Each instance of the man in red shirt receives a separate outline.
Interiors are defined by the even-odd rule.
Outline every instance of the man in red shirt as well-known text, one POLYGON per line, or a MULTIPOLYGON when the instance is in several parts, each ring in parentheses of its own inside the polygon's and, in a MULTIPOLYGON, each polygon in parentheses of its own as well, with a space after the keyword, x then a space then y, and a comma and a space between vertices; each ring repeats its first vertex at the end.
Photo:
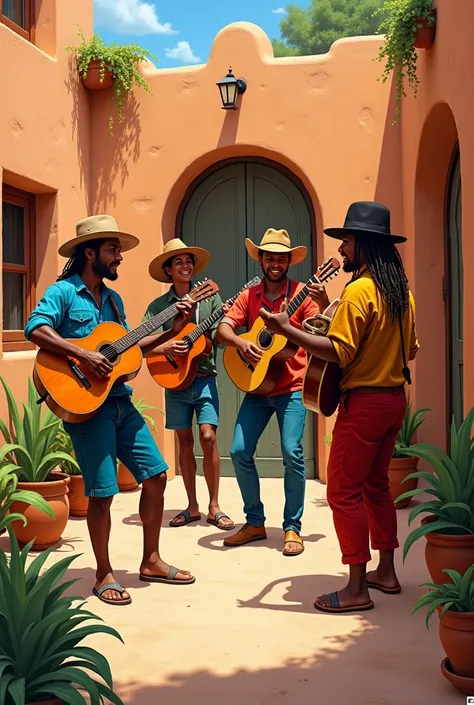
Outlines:
MULTIPOLYGON (((306 413, 302 400, 302 384, 307 361, 306 354, 300 347, 296 354, 285 363, 277 384, 271 394, 264 396, 248 393, 244 397, 237 419, 230 453, 243 499, 246 522, 240 530, 224 540, 224 545, 235 547, 266 538, 264 507, 261 501, 259 477, 253 457, 260 437, 274 413, 276 413, 281 437, 281 448, 285 472, 284 479, 285 501, 283 527, 285 533, 283 554, 295 556, 303 552, 304 545, 300 535, 305 493, 305 471, 302 442, 306 413)), ((287 231, 268 229, 258 246, 247 238, 245 242, 248 254, 261 264, 264 277, 262 283, 241 293, 218 327, 217 336, 221 344, 238 348, 241 354, 253 365, 259 362, 263 353, 257 345, 236 335, 234 331, 245 325, 250 331, 263 306, 270 312, 279 312, 282 302, 291 300, 305 285, 291 280, 287 276, 289 265, 302 262, 308 253, 305 246, 292 247, 287 231)), ((319 307, 307 297, 291 318, 291 324, 300 329, 303 321, 319 312, 319 307)))

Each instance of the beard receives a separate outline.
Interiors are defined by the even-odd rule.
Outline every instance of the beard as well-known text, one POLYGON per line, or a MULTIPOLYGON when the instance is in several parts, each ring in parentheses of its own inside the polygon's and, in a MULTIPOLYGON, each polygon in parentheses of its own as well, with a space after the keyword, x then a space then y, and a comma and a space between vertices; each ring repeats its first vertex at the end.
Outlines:
POLYGON ((103 278, 108 279, 114 281, 118 278, 118 274, 117 270, 113 271, 111 268, 114 264, 117 265, 120 263, 113 263, 109 266, 106 265, 100 260, 95 259, 92 264, 92 268, 95 274, 103 278))
POLYGON ((344 263, 342 268, 344 272, 348 273, 352 273, 358 269, 354 261, 346 261, 348 262, 344 263))
POLYGON ((266 271, 262 264, 261 266, 262 270, 262 271, 265 278, 269 281, 273 283, 278 283, 282 281, 286 278, 288 272, 289 266, 287 266, 285 270, 277 277, 274 276, 270 274, 267 274, 271 268, 272 267, 267 267, 266 271))

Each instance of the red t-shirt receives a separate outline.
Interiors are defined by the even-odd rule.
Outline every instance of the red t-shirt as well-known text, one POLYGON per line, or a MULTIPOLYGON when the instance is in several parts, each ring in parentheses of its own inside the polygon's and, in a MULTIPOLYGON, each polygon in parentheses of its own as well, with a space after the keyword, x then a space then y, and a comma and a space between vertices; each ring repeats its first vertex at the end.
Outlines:
MULTIPOLYGON (((233 323, 235 330, 245 325, 249 331, 258 318, 261 307, 266 307, 274 313, 278 311, 287 294, 287 285, 285 285, 280 296, 274 302, 268 299, 264 290, 263 280, 259 285, 243 291, 236 300, 223 320, 233 323)), ((303 378, 307 364, 307 354, 302 348, 298 348, 297 353, 284 364, 280 378, 276 386, 269 396, 279 395, 301 390, 303 378)), ((307 296, 300 306, 290 319, 290 323, 297 328, 301 329, 303 320, 319 313, 319 307, 307 296)), ((298 294, 306 284, 288 280, 290 287, 288 301, 298 294)))

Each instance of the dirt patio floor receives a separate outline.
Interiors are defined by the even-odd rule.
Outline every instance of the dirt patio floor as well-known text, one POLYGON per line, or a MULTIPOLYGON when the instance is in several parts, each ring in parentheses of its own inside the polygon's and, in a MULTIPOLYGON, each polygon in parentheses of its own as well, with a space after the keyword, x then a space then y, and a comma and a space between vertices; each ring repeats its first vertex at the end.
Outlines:
MULTIPOLYGON (((134 598, 131 606, 115 607, 101 604, 90 592, 94 582, 94 562, 85 521, 70 519, 62 543, 53 555, 56 559, 73 551, 84 554, 70 568, 67 577, 81 579, 72 591, 89 597, 89 608, 121 633, 126 645, 102 634, 89 641, 109 658, 117 692, 127 705, 308 705, 448 705, 467 702, 441 675, 440 664, 444 654, 438 640, 436 617, 429 632, 424 624, 425 612, 409 616, 422 589, 418 585, 429 580, 424 561, 424 540, 414 546, 403 567, 398 551, 398 570, 404 592, 394 597, 372 591, 376 609, 359 615, 325 615, 313 609, 315 596, 342 587, 346 580, 330 512, 325 500, 325 485, 309 480, 303 530, 306 549, 302 556, 289 558, 281 556, 283 484, 279 479, 262 480, 262 493, 267 516, 268 540, 237 549, 225 549, 221 543, 226 534, 204 521, 180 528, 168 528, 168 521, 185 506, 185 494, 180 477, 168 482, 161 545, 164 559, 193 572, 198 579, 192 587, 141 583, 136 575, 141 553, 141 529, 137 512, 140 491, 120 495, 114 500, 111 552, 117 577, 134 598)), ((221 506, 239 525, 243 518, 239 491, 234 478, 221 479, 221 506)), ((399 510, 400 544, 408 533, 407 520, 409 509, 399 510)), ((203 478, 198 478, 202 512, 206 507, 206 490, 203 478)))

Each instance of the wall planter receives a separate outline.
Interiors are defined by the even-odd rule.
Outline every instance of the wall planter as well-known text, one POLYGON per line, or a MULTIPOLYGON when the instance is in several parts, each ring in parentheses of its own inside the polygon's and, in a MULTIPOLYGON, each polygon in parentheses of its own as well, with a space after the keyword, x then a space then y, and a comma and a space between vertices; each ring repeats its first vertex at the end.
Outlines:
POLYGON ((113 76, 109 66, 98 60, 93 60, 89 62, 86 75, 81 78, 85 87, 85 88, 91 91, 105 90, 111 88, 113 84, 113 76))
POLYGON ((13 513, 18 513, 24 515, 27 521, 25 527, 18 519, 11 524, 14 533, 21 547, 33 541, 32 550, 42 551, 56 544, 61 538, 69 517, 68 485, 70 481, 70 477, 64 473, 56 472, 50 474, 48 482, 18 482, 18 490, 28 490, 36 492, 46 501, 54 513, 54 518, 47 515, 42 511, 31 505, 27 505, 23 502, 14 502, 9 510, 13 513))
POLYGON ((414 47, 420 49, 428 49, 432 47, 435 41, 436 25, 436 9, 429 10, 428 17, 418 17, 416 20, 417 29, 415 34, 414 47))

